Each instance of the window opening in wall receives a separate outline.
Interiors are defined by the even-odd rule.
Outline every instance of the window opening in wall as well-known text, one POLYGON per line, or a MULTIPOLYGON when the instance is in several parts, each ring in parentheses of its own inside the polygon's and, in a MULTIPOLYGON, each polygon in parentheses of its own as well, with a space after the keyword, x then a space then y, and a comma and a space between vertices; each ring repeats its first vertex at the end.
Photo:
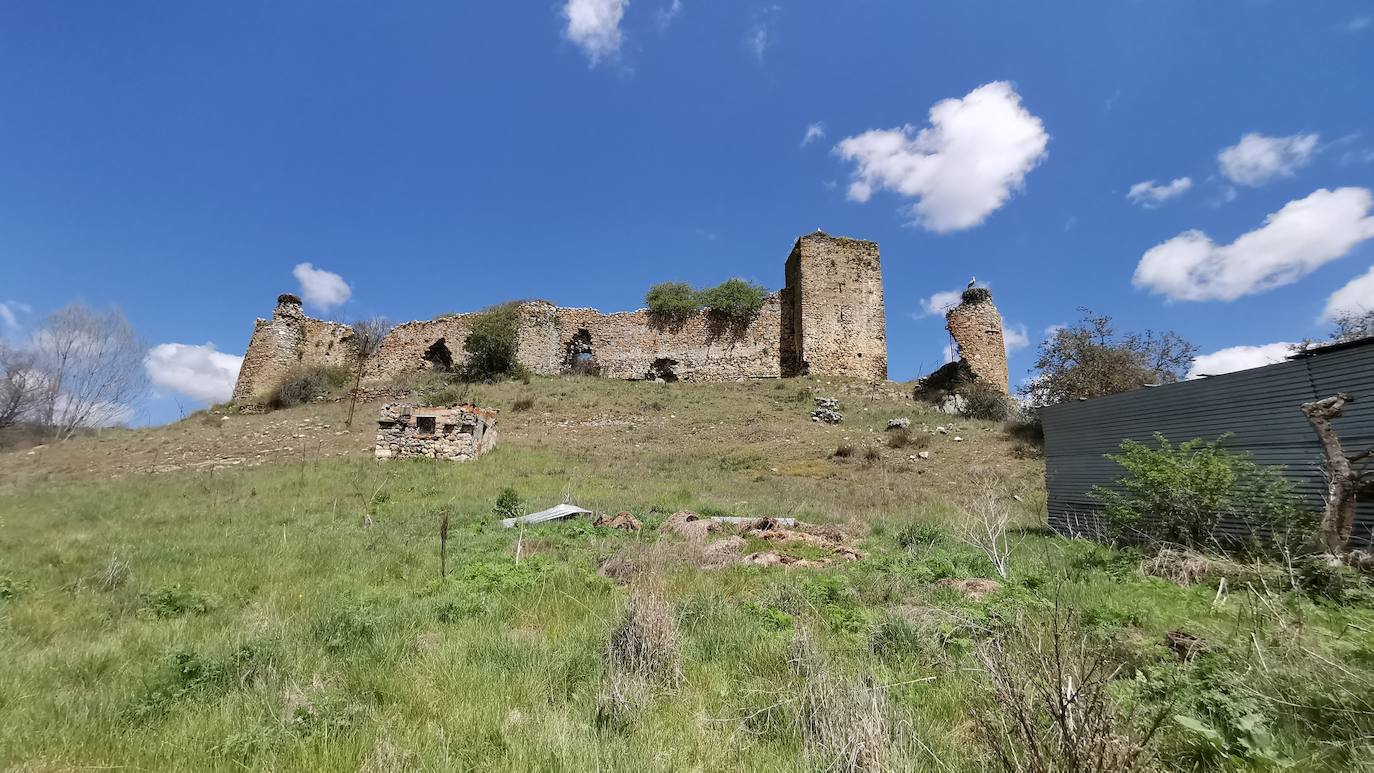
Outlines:
POLYGON ((452 354, 446 344, 446 339, 441 337, 427 349, 422 357, 426 362, 430 363, 432 368, 443 371, 452 371, 453 363, 452 354))
POLYGON ((434 434, 436 429, 436 417, 423 417, 417 417, 417 429, 420 434, 434 434))

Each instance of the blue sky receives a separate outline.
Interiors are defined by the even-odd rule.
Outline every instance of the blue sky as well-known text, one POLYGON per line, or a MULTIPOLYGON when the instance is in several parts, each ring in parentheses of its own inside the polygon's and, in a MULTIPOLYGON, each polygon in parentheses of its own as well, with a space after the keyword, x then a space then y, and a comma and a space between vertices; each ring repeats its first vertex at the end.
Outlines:
POLYGON ((1023 379, 1046 327, 1074 320, 1079 305, 1115 315, 1123 329, 1174 328, 1208 352, 1323 336, 1333 293, 1346 305, 1374 297, 1374 6, 1367 2, 774 2, 555 0, 545 3, 2 3, 0 15, 0 332, 16 342, 49 311, 75 299, 121 306, 150 344, 187 344, 164 350, 161 394, 139 409, 139 421, 163 421, 200 404, 226 366, 195 345, 241 355, 256 317, 269 315, 277 292, 298 290, 297 265, 338 275, 347 287, 308 311, 344 321, 377 314, 404 321, 526 296, 610 310, 637 308, 648 285, 665 279, 710 284, 739 275, 778 289, 792 239, 816 228, 880 242, 886 282, 891 377, 909 380, 939 365, 948 335, 922 304, 976 276, 990 286, 1011 330, 1026 337, 1012 356, 1012 381, 1023 379))

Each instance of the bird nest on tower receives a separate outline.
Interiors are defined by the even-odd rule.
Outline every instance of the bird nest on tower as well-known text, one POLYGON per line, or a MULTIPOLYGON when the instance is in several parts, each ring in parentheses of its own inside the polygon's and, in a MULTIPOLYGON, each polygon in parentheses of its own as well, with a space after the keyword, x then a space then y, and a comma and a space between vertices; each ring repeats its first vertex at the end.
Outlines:
POLYGON ((963 291, 961 298, 962 303, 967 304, 972 304, 983 303, 991 301, 991 293, 987 288, 981 287, 971 287, 963 291))

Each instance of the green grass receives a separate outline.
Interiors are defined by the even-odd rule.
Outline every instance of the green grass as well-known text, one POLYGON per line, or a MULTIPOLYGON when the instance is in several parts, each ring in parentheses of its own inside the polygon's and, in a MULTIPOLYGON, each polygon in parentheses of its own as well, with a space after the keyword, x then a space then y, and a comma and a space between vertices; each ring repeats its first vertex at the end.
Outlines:
MULTIPOLYGON (((1215 605, 1216 587, 1183 588, 1140 575, 1132 555, 1027 530, 1017 534, 1008 587, 978 603, 935 585, 940 579, 993 576, 983 555, 938 530, 957 508, 958 481, 975 464, 1001 466, 1014 481, 1032 487, 1040 468, 1005 454, 1011 443, 978 422, 960 422, 965 444, 932 435, 933 459, 919 467, 894 448, 879 463, 838 465, 826 458, 839 442, 876 436, 895 414, 934 424, 905 402, 852 403, 840 428, 815 427, 791 390, 749 385, 635 385, 574 378, 479 388, 483 403, 503 408, 523 396, 536 399, 534 410, 501 415, 501 447, 471 464, 310 457, 253 468, 20 481, 0 492, 0 769, 355 770, 796 770, 813 766, 798 719, 801 679, 787 665, 796 631, 809 629, 838 677, 886 685, 895 724, 893 769, 985 770, 967 710, 985 686, 972 652, 985 635, 1049 613, 1056 601, 1080 611, 1087 634, 1130 664, 1121 681, 1123 700, 1146 700, 1170 678, 1187 687, 1177 712, 1219 724, 1257 711, 1278 752, 1304 770, 1351 770, 1369 750, 1367 705, 1324 687, 1329 661, 1367 681, 1374 670, 1374 614, 1366 607, 1337 607, 1288 592, 1261 600, 1240 588, 1215 605), (681 630, 684 679, 675 689, 657 689, 627 724, 597 724, 597 701, 607 674, 603 654, 630 590, 596 574, 602 560, 617 553, 651 549, 658 521, 679 508, 733 515, 789 515, 847 526, 866 558, 815 572, 743 567, 708 572, 668 561, 655 573, 681 630), (513 560, 517 532, 496 527, 491 506, 508 485, 534 507, 562 501, 565 494, 598 511, 630 510, 647 523, 640 534, 603 530, 575 521, 525 529, 520 565, 513 560), (1186 629, 1217 647, 1205 664, 1179 665, 1161 642, 1171 629, 1186 629), (443 508, 451 513, 448 578, 438 577, 438 523, 443 508), (944 610, 954 622, 912 623, 912 609, 944 610), (1307 708, 1260 701, 1245 691, 1256 689, 1307 708), (788 474, 800 465, 820 465, 826 476, 788 474), (108 571, 113 559, 128 563, 128 573, 108 571)), ((1207 752, 1182 725, 1169 723, 1165 769, 1263 768, 1261 757, 1207 752)), ((1040 521, 1043 496, 1027 488, 1022 523, 1040 521)), ((147 433, 162 443, 177 427, 147 433)))

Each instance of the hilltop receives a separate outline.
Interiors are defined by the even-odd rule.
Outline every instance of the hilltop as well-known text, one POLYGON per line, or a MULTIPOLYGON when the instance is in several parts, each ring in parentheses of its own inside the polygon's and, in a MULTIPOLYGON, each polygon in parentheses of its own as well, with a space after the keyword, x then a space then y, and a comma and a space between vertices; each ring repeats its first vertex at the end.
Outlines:
MULTIPOLYGON (((117 767, 212 770, 861 769, 984 770, 992 761, 984 720, 997 712, 980 652, 1063 623, 1117 670, 1111 688, 1138 707, 1141 721, 1164 709, 1231 733, 1253 726, 1275 738, 1254 753, 1302 759, 1310 770, 1355 765, 1369 703, 1334 686, 1322 663, 1339 662, 1364 679, 1374 617, 1368 609, 1336 609, 1301 596, 1219 592, 1215 582, 1179 586, 1141 572, 1140 556, 1045 533, 1040 465, 1000 425, 937 414, 908 398, 906 386, 810 379, 708 384, 668 384, 589 378, 537 378, 470 389, 469 399, 498 411, 499 447, 470 463, 371 459, 374 405, 360 406, 354 429, 344 430, 345 404, 317 403, 261 415, 199 413, 164 428, 112 431, 0 458, 0 642, 9 658, 0 680, 0 768, 21 770, 117 767), (628 532, 575 521, 501 529, 493 506, 512 496, 532 511, 568 500, 600 513, 630 512, 644 528, 628 532), (1008 578, 960 536, 965 514, 981 502, 999 502, 1014 520, 1008 578), (800 520, 789 538, 767 521, 753 528, 693 526, 681 513, 800 520), (845 422, 832 426, 809 420, 815 396, 838 397, 845 422), (741 557, 767 553, 805 568, 742 564, 741 557), (893 417, 912 421, 906 446, 885 429, 893 417), (1308 708, 1279 715, 1259 692, 1308 708), (440 577, 440 532, 446 522, 448 576, 440 577), (1271 670, 1252 672, 1256 647, 1271 670)), ((1160 735, 1168 764, 1211 766, 1220 756, 1172 720, 1160 735)), ((1133 725, 1099 705, 1112 748, 1123 748, 1133 725)))

